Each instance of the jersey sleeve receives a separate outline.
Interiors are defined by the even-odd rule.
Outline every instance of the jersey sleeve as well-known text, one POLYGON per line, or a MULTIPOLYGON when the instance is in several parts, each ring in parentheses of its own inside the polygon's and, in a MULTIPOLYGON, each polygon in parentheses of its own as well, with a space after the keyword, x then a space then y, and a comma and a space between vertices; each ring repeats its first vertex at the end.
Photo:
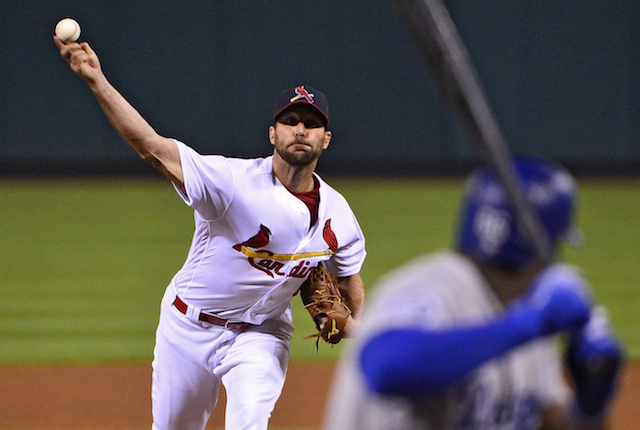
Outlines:
POLYGON ((341 239, 347 238, 346 242, 340 246, 337 251, 327 263, 327 268, 338 277, 347 277, 359 273, 366 257, 365 238, 354 214, 349 210, 350 216, 345 224, 340 227, 341 232, 347 232, 340 235, 341 239))
POLYGON ((180 141, 174 140, 178 146, 186 193, 174 186, 177 192, 187 205, 196 211, 204 220, 209 221, 219 218, 227 209, 233 196, 234 186, 232 171, 226 158, 222 156, 212 155, 203 156, 180 141))

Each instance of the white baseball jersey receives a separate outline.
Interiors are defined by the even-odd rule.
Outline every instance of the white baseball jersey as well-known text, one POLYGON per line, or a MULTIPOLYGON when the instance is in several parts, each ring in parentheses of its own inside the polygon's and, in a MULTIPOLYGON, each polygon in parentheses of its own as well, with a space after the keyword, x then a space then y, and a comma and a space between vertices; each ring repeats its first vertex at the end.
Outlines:
POLYGON ((179 149, 186 193, 178 192, 187 205, 194 209, 195 229, 191 246, 184 264, 171 281, 172 286, 183 301, 194 307, 216 314, 223 318, 257 324, 282 316, 290 305, 291 299, 311 270, 320 261, 325 261, 327 268, 339 277, 358 274, 366 256, 364 236, 352 211, 345 199, 317 175, 320 184, 318 220, 310 229, 310 213, 306 205, 283 186, 273 173, 272 157, 249 159, 230 158, 214 155, 201 155, 181 142, 175 141, 179 149))
POLYGON ((421 327, 427 329, 438 329, 478 324, 502 315, 504 308, 471 262, 461 255, 449 252, 419 258, 385 277, 375 289, 373 297, 366 309, 360 329, 349 352, 337 369, 334 385, 327 403, 325 430, 464 429, 481 429, 485 430, 538 428, 540 424, 540 412, 547 405, 567 402, 569 392, 563 382, 561 361, 553 339, 547 338, 530 342, 486 363, 449 388, 431 397, 413 401, 398 397, 383 396, 367 391, 362 373, 358 364, 358 354, 363 342, 382 330, 393 328, 421 327))

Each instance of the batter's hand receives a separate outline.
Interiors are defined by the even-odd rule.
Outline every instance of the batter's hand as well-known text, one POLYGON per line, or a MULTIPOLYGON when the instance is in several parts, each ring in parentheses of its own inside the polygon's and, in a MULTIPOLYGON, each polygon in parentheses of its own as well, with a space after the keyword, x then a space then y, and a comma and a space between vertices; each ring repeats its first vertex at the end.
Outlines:
POLYGON ((559 332, 574 333, 586 324, 589 318, 592 301, 586 281, 580 276, 576 269, 564 264, 555 264, 541 272, 533 281, 526 296, 514 304, 509 315, 523 328, 528 337, 533 338, 554 334, 559 332))
POLYGON ((54 36, 54 41, 60 50, 61 55, 70 65, 72 70, 86 81, 87 83, 92 84, 102 75, 101 66, 97 56, 87 42, 77 43, 78 42, 64 43, 56 36, 54 36))
POLYGON ((528 303, 538 310, 542 320, 540 329, 543 335, 564 331, 571 332, 579 329, 587 323, 591 311, 592 301, 587 283, 574 267, 564 264, 555 264, 541 272, 531 284, 528 303))
POLYGON ((586 282, 576 269, 564 264, 556 264, 546 269, 534 280, 530 289, 529 303, 539 310, 542 321, 542 328, 543 334, 549 334, 561 331, 574 331, 580 329, 588 321, 592 302, 588 286, 586 282))
POLYGON ((622 346, 615 335, 609 323, 606 312, 603 307, 595 306, 592 311, 589 322, 571 338, 566 359, 568 368, 575 386, 576 404, 580 413, 590 419, 602 419, 617 387, 617 379, 624 361, 624 356, 622 346))

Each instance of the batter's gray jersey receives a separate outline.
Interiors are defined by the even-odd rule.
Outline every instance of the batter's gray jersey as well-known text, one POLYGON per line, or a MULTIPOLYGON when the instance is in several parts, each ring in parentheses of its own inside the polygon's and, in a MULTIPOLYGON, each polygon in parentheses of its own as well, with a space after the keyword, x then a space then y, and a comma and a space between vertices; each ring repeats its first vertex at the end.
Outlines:
POLYGON ((366 390, 364 379, 357 362, 361 345, 379 331, 391 328, 422 327, 428 329, 437 329, 482 323, 503 313, 503 307, 471 261, 458 254, 449 252, 419 258, 386 276, 374 289, 360 328, 348 352, 339 364, 327 404, 324 430, 461 429, 520 429, 539 428, 541 410, 552 403, 565 403, 569 393, 563 382, 562 364, 554 340, 549 338, 533 341, 483 365, 457 383, 437 395, 414 401, 398 397, 382 396, 366 390))

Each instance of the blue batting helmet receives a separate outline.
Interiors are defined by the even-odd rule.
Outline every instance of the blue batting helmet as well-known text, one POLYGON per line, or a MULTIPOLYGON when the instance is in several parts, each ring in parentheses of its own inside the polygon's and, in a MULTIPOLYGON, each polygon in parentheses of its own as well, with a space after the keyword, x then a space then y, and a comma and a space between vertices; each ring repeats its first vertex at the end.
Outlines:
MULTIPOLYGON (((458 228, 457 245, 458 250, 476 260, 485 263, 508 269, 522 268, 536 257, 536 251, 525 233, 518 226, 515 212, 495 174, 487 168, 481 168, 474 172, 467 181, 464 200, 458 228)), ((559 240, 566 236, 571 228, 576 189, 576 184, 572 177, 562 166, 547 160, 528 158, 515 158, 514 163, 515 170, 528 201, 537 214, 549 237, 550 242, 554 250, 559 240)))

